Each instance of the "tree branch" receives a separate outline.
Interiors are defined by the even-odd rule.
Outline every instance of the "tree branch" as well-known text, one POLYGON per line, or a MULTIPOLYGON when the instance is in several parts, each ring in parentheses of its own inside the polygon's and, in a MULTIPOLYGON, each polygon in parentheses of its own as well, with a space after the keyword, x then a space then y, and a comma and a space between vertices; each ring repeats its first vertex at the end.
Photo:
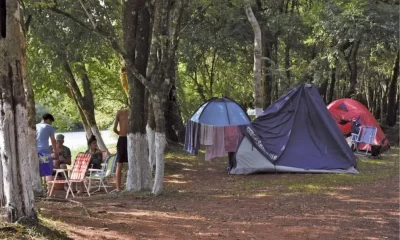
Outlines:
POLYGON ((127 57, 125 52, 123 50, 119 45, 114 34, 109 33, 105 31, 99 26, 98 25, 96 29, 89 27, 89 26, 72 15, 55 7, 51 7, 50 10, 55 13, 63 16, 71 20, 80 26, 92 32, 109 41, 112 47, 125 61, 128 68, 137 79, 142 82, 143 85, 148 89, 154 92, 155 86, 154 82, 149 81, 142 75, 139 72, 136 68, 131 60, 127 57))
POLYGON ((83 2, 82 0, 79 0, 80 3, 87 16, 92 24, 94 30, 95 28, 96 30, 96 25, 93 19, 92 13, 91 15, 86 8, 86 7, 83 2))
POLYGON ((95 29, 88 26, 83 22, 78 19, 72 15, 55 7, 51 7, 47 9, 51 10, 54 13, 61 15, 71 20, 80 26, 92 32, 109 41, 115 51, 119 54, 125 58, 125 54, 121 47, 119 45, 114 34, 112 34, 108 33, 99 27, 95 28, 95 29))
MULTIPOLYGON (((210 3, 204 7, 199 11, 196 14, 196 15, 191 19, 195 19, 193 18, 196 17, 207 10, 213 3, 213 1, 210 1, 210 3)), ((188 22, 185 26, 184 25, 180 31, 181 34, 193 21, 193 20, 192 21, 188 21, 188 22)))
POLYGON ((24 24, 24 28, 25 34, 29 31, 30 24, 32 19, 32 15, 30 13, 27 17, 27 18, 24 24))

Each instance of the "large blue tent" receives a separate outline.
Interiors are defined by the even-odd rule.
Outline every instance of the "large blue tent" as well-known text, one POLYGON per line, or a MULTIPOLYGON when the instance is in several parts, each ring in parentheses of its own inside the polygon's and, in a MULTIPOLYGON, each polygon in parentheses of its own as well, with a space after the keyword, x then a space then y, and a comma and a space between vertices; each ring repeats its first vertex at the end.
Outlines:
POLYGON ((316 87, 310 84, 302 84, 287 93, 276 101, 249 125, 243 127, 244 137, 238 147, 235 157, 236 160, 234 166, 230 169, 230 174, 249 174, 259 172, 319 172, 342 173, 359 173, 356 169, 356 158, 343 137, 335 122, 328 111, 316 87))

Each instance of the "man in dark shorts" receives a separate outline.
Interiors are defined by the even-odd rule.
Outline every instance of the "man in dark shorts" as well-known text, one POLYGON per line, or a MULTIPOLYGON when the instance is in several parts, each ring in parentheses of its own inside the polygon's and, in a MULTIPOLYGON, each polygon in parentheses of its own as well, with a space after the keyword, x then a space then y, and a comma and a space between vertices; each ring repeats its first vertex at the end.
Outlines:
POLYGON ((121 191, 121 175, 122 167, 124 162, 128 162, 127 147, 127 131, 128 125, 129 109, 121 109, 123 110, 119 110, 116 114, 113 131, 119 136, 117 144, 117 158, 116 179, 116 190, 117 192, 121 191), (118 127, 119 125, 119 129, 118 131, 118 127))

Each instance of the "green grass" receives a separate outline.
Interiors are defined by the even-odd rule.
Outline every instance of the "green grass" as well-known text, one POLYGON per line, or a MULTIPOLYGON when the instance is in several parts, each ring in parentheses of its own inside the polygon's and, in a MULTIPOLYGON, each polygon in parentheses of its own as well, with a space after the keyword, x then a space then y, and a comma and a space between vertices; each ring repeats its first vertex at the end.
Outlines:
MULTIPOLYGON (((382 159, 372 159, 365 157, 358 157, 358 168, 359 174, 306 174, 300 173, 264 174, 245 176, 230 176, 231 182, 231 186, 226 194, 231 195, 247 195, 267 193, 269 195, 273 195, 283 193, 319 193, 328 191, 332 191, 336 189, 349 189, 358 185, 365 185, 372 184, 380 180, 399 177, 399 148, 394 148, 382 154, 382 159)), ((175 174, 181 169, 187 167, 194 167, 204 165, 204 155, 192 156, 183 151, 180 147, 171 147, 168 151, 165 156, 167 164, 165 170, 165 175, 175 174)))
POLYGON ((53 240, 51 239, 58 240, 68 240, 70 239, 65 232, 58 229, 57 225, 57 221, 52 220, 45 217, 39 214, 39 223, 35 226, 25 226, 20 224, 14 223, 9 223, 0 221, 0 239, 15 240, 27 239, 48 240, 46 239, 53 240))
POLYGON ((356 185, 364 185, 371 184, 377 181, 394 177, 399 177, 399 155, 397 149, 393 149, 387 154, 383 155, 382 159, 377 160, 364 157, 360 157, 358 163, 358 168, 359 174, 277 174, 275 179, 270 180, 260 179, 241 179, 241 183, 246 190, 249 191, 265 186, 271 186, 271 185, 280 187, 291 192, 298 192, 319 193, 323 191, 327 191, 338 188, 350 188, 356 185))

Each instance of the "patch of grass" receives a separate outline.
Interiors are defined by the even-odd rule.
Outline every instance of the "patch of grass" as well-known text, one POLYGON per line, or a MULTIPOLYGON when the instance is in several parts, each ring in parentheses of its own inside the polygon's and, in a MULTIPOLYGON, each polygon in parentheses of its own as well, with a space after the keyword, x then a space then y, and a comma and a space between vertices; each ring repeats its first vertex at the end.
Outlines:
POLYGON ((399 177, 399 155, 395 148, 383 156, 383 158, 378 160, 361 157, 358 163, 358 168, 359 174, 278 174, 274 175, 276 178, 266 180, 265 178, 257 178, 253 179, 243 178, 238 181, 244 191, 248 193, 257 189, 268 187, 275 186, 285 191, 295 192, 318 193, 335 189, 339 187, 351 187, 357 185, 364 185, 373 183, 377 181, 394 177, 399 177))
POLYGON ((42 216, 39 216, 39 223, 35 226, 25 226, 20 224, 14 223, 0 222, 0 239, 19 240, 24 239, 53 240, 51 239, 58 240, 69 240, 73 238, 68 237, 65 232, 57 228, 56 221, 50 220, 42 216))

